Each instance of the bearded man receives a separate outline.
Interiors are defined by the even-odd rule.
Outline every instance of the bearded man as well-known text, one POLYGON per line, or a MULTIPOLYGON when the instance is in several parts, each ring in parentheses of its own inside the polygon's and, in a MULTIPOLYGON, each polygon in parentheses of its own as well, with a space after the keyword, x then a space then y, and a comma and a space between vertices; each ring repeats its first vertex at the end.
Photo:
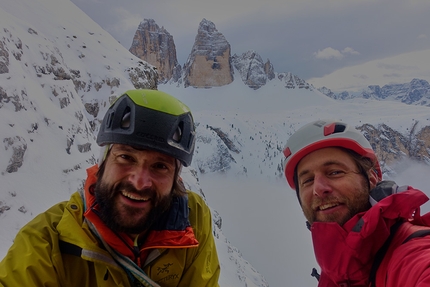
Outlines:
POLYGON ((190 111, 186 105, 170 95, 156 90, 130 90, 118 98, 105 115, 97 137, 97 143, 102 147, 99 163, 86 170, 88 175, 83 192, 75 192, 69 201, 60 203, 39 215, 20 230, 12 246, 0 264, 0 286, 60 286, 81 287, 104 286, 189 287, 218 286, 220 268, 212 228, 211 212, 203 199, 194 192, 186 190, 180 176, 182 166, 189 166, 192 160, 195 142, 195 125, 190 111))

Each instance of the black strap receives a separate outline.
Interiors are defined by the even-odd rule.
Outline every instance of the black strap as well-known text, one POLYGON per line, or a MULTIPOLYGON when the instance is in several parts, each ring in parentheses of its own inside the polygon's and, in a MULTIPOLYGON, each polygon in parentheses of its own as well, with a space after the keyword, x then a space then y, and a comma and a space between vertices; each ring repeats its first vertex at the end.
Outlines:
POLYGON ((59 245, 61 253, 78 256, 79 257, 81 257, 82 252, 82 248, 79 247, 79 246, 60 240, 59 241, 59 245))
MULTIPOLYGON (((371 287, 376 287, 375 283, 376 279, 376 273, 384 257, 393 238, 397 230, 403 222, 404 221, 400 221, 391 227, 390 232, 390 236, 381 248, 377 253, 370 272, 369 281, 371 287)), ((405 239, 401 244, 403 244, 414 238, 428 236, 426 235, 430 235, 430 229, 423 229, 414 232, 405 239)))
POLYGON ((370 287, 375 287, 376 275, 376 273, 386 253, 397 230, 400 226, 400 225, 404 223, 403 221, 397 221, 390 229, 390 234, 388 238, 385 242, 383 246, 379 249, 375 256, 375 260, 373 262, 370 272, 369 279, 370 287))
POLYGON ((402 243, 403 244, 410 240, 414 238, 421 237, 423 237, 427 235, 430 235, 430 229, 422 229, 424 230, 420 230, 413 233, 405 239, 402 243))

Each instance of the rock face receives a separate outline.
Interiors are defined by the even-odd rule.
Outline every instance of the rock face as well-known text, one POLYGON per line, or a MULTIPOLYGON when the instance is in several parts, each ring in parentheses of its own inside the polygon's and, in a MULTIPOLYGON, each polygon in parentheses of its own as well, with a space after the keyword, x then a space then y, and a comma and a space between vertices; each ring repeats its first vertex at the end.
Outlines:
MULTIPOLYGON (((132 45, 129 51, 133 54, 156 68, 158 75, 158 83, 176 83, 185 87, 206 88, 228 85, 234 81, 234 73, 238 73, 243 83, 255 90, 260 88, 272 80, 281 81, 287 89, 303 88, 312 90, 313 87, 292 73, 275 73, 273 65, 268 58, 265 63, 256 51, 249 51, 239 55, 231 55, 231 47, 227 40, 216 28, 214 23, 205 19, 200 22, 194 44, 186 62, 183 66, 178 64, 176 50, 173 38, 163 27, 159 27, 153 19, 145 19, 139 25, 134 37, 132 45)), ((0 57, 0 73, 1 69, 2 58, 0 57)), ((2 55, 0 45, 0 56, 2 55)))
POLYGON ((249 51, 239 56, 235 54, 232 58, 233 65, 239 73, 243 82, 248 86, 253 89, 257 89, 266 84, 267 80, 272 80, 275 76, 273 66, 268 59, 267 63, 263 63, 261 56, 254 51, 249 51))
MULTIPOLYGON (((47 24, 36 23, 31 27, 11 22, 4 25, 0 31, 0 76, 2 76, 2 84, 0 88, 0 112, 4 119, 0 124, 1 131, 0 146, 1 154, 0 167, 1 175, 19 173, 21 168, 29 164, 36 157, 41 157, 44 147, 36 145, 51 136, 59 139, 62 144, 61 152, 55 152, 57 161, 64 154, 73 156, 73 160, 64 160, 64 169, 77 171, 83 166, 94 151, 94 134, 103 118, 104 112, 110 105, 110 98, 132 88, 157 88, 157 73, 154 67, 128 54, 124 48, 100 28, 95 27, 92 32, 84 31, 72 25, 58 29, 49 29, 51 23, 47 24), (61 114, 60 118, 52 119, 55 113, 61 114), (122 49, 124 56, 117 52, 122 49), (28 119, 27 123, 20 119, 28 119), (105 46, 112 50, 106 50, 105 46)), ((0 177, 0 183, 9 181, 0 177)), ((49 154, 52 148, 47 148, 49 154)))
POLYGON ((428 162, 430 157, 430 126, 425 126, 418 130, 418 121, 415 121, 409 129, 409 134, 403 134, 384 124, 382 124, 375 126, 368 124, 357 127, 370 142, 378 157, 384 173, 390 174, 390 166, 403 159, 408 158, 420 162, 428 162))
POLYGON ((230 45, 225 38, 216 28, 214 23, 203 18, 199 25, 198 32, 190 55, 184 67, 184 87, 192 86, 198 88, 220 86, 230 84, 233 80, 233 74, 231 64, 231 50, 230 45))
POLYGON ((144 19, 139 25, 135 33, 132 44, 129 51, 136 56, 154 66, 158 69, 159 81, 160 83, 164 83, 173 78, 176 82, 179 78, 181 73, 181 68, 177 61, 176 48, 174 43, 173 36, 168 33, 164 27, 159 27, 153 19, 144 19))
POLYGON ((284 83, 285 88, 289 89, 293 89, 297 88, 302 89, 306 89, 313 90, 313 87, 308 83, 302 79, 295 75, 290 72, 286 72, 288 73, 278 73, 278 79, 282 82, 284 83))

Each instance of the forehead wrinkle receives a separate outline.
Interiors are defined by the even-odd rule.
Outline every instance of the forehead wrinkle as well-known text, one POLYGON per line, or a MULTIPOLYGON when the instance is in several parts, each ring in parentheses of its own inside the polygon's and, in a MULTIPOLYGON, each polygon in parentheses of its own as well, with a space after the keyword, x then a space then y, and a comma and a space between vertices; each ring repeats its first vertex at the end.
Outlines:
POLYGON ((175 160, 176 159, 168 155, 166 155, 157 151, 155 151, 148 149, 141 149, 135 148, 132 146, 120 144, 114 144, 112 150, 115 146, 115 152, 122 151, 132 153, 148 152, 152 151, 157 154, 155 158, 155 160, 171 164, 174 164, 175 160))
POLYGON ((130 146, 121 144, 113 144, 112 146, 112 150, 119 151, 126 151, 131 152, 136 151, 138 150, 130 146))
MULTIPOLYGON (((322 167, 328 167, 334 165, 338 165, 346 169, 348 168, 347 165, 340 161, 336 160, 328 160, 322 164, 322 167)), ((298 178, 307 174, 311 172, 311 169, 306 169, 298 173, 298 178)))
POLYGON ((161 155, 157 155, 156 160, 159 161, 165 162, 170 164, 174 164, 175 160, 173 157, 167 155, 159 154, 161 155))

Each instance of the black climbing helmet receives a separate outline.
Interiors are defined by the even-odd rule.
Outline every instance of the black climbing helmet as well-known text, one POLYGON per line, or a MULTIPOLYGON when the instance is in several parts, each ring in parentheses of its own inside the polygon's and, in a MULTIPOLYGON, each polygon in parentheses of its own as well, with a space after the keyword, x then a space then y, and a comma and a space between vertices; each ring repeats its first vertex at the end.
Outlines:
POLYGON ((97 138, 97 143, 100 147, 115 143, 129 145, 138 148, 155 150, 173 157, 181 161, 184 166, 188 166, 191 164, 195 142, 195 127, 192 115, 190 109, 180 101, 174 97, 161 91, 155 90, 138 89, 127 91, 116 100, 107 111, 102 122, 97 138))

